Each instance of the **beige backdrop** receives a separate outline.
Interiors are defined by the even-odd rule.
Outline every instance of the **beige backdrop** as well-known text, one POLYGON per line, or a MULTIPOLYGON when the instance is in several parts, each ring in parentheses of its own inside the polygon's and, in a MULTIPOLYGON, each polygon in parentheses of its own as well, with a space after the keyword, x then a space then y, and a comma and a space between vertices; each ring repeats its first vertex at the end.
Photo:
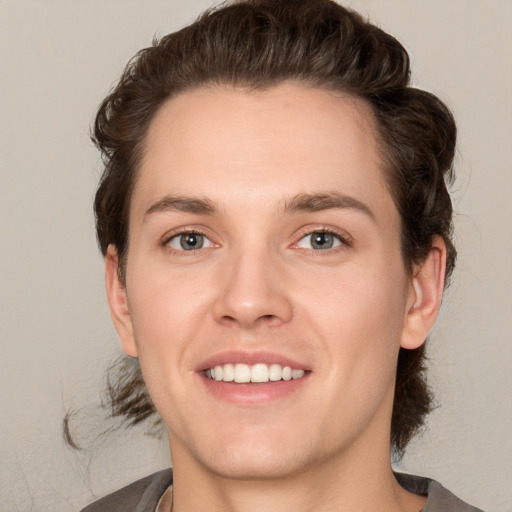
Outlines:
MULTIPOLYGON (((98 393, 106 361, 120 350, 109 319, 103 291, 102 263, 95 245, 91 205, 100 165, 87 133, 96 107, 130 56, 138 49, 149 44, 155 32, 161 35, 190 21, 210 2, 206 0, 0 0, 0 103, 1 227, 0 422, 0 511, 70 512, 97 496, 169 463, 166 445, 145 436, 141 430, 103 436, 98 393), (64 446, 60 426, 64 411, 70 407, 78 409, 77 438, 84 448, 77 454, 64 446)), ((512 99, 512 1, 504 0, 350 0, 351 4, 397 36, 412 53, 416 83, 440 95, 454 110, 461 131, 457 165, 459 177, 454 193, 457 214, 458 270, 431 341, 432 375, 441 406, 430 418, 430 431, 413 444, 401 468, 435 477, 465 499, 490 511, 512 511, 512 378, 511 374, 512 350, 512 99)))

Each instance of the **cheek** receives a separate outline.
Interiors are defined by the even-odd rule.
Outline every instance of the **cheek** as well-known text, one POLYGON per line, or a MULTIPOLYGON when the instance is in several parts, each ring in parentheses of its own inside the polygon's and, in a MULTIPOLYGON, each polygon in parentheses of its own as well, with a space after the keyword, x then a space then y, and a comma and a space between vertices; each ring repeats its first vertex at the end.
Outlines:
POLYGON ((301 281, 297 288, 302 311, 311 314, 313 318, 321 319, 320 323, 342 332, 352 328, 363 335, 377 329, 383 331, 382 335, 387 338, 385 330, 395 331, 403 325, 406 300, 406 281, 404 273, 400 267, 392 269, 383 265, 358 262, 339 269, 311 273, 306 277, 298 277, 301 281))
POLYGON ((203 296, 197 284, 191 280, 190 275, 177 275, 163 269, 156 263, 151 261, 147 264, 140 264, 134 259, 127 270, 127 288, 129 305, 136 343, 141 363, 148 357, 169 359, 178 357, 183 345, 182 341, 197 323, 196 318, 200 309, 200 301, 203 296))
POLYGON ((354 266, 335 272, 330 272, 329 276, 315 276, 316 285, 306 285, 298 308, 305 323, 314 326, 315 333, 322 342, 324 352, 329 355, 337 375, 332 377, 347 382, 353 381, 367 385, 372 381, 382 381, 394 376, 396 362, 405 315, 405 275, 400 267, 391 271, 377 265, 354 266))
POLYGON ((146 385, 153 402, 166 424, 178 421, 176 410, 187 411, 188 404, 181 399, 190 384, 187 380, 189 373, 185 363, 189 357, 191 347, 195 345, 194 340, 198 335, 198 327, 202 324, 200 311, 202 307, 199 301, 202 296, 194 283, 190 283, 190 278, 169 275, 156 265, 134 266, 134 272, 127 274, 127 283, 128 297, 139 361, 146 385))

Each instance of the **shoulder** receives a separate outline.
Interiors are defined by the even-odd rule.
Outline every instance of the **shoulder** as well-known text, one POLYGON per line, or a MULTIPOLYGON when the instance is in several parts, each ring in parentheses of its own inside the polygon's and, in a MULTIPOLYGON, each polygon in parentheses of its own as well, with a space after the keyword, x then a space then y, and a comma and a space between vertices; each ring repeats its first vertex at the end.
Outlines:
POLYGON ((79 512, 154 512, 160 498, 168 487, 172 484, 172 469, 167 469, 150 475, 100 499, 85 507, 79 512))
POLYGON ((462 501, 436 481, 431 479, 402 473, 395 473, 395 477, 402 487, 416 494, 427 496, 427 503, 421 512, 483 512, 482 510, 472 506, 462 501))

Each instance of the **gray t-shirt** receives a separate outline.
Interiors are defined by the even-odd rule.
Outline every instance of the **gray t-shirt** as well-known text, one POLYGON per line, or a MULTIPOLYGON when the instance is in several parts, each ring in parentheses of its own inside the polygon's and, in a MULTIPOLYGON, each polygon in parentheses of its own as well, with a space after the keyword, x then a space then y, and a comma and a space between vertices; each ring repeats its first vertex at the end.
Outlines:
MULTIPOLYGON (((98 500, 84 508, 79 512, 155 512, 160 499, 165 492, 172 483, 172 470, 168 469, 150 475, 98 500)), ((395 473, 396 478, 402 487, 416 494, 427 496, 427 503, 421 512, 483 512, 482 510, 471 506, 459 499, 437 482, 431 479, 400 473, 395 473)))

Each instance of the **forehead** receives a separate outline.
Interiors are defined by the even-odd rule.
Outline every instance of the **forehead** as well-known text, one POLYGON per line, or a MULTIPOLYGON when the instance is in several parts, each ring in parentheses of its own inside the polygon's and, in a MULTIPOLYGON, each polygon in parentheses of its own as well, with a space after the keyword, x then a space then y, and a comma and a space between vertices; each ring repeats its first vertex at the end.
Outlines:
POLYGON ((153 201, 166 194, 204 196, 224 206, 239 199, 242 192, 244 202, 260 206, 285 201, 287 195, 328 191, 337 191, 386 209, 390 200, 378 151, 374 121, 370 107, 362 99, 309 87, 288 83, 260 91, 251 91, 230 87, 202 88, 184 92, 170 99, 159 109, 148 129, 141 165, 132 200, 134 210, 148 208, 153 201))

